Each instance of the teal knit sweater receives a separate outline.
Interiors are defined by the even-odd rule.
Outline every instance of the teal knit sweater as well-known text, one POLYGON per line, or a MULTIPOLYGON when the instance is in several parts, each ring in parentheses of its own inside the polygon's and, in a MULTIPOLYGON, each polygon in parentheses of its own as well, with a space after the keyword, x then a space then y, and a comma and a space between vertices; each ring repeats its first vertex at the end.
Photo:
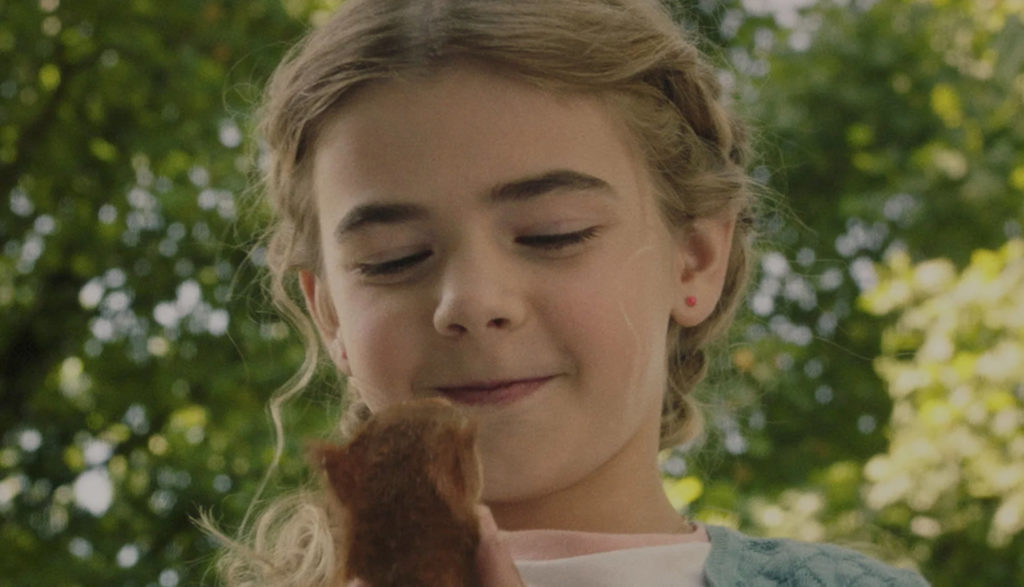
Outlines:
POLYGON ((891 567, 854 551, 832 545, 807 543, 783 539, 754 538, 727 528, 706 525, 712 547, 705 565, 705 577, 710 587, 759 587, 780 586, 807 587, 858 586, 927 587, 928 583, 919 575, 912 571, 891 567))

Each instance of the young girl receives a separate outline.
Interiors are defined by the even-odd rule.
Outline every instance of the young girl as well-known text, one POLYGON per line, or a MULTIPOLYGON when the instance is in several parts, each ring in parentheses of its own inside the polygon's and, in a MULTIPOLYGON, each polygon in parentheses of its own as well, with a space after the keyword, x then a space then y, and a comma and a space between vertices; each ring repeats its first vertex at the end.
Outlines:
MULTIPOLYGON (((413 398, 441 396, 461 406, 478 423, 485 506, 478 568, 486 585, 551 585, 922 584, 921 578, 838 548, 749 538, 724 528, 696 525, 677 514, 662 491, 657 451, 694 438, 702 423, 690 394, 706 370, 705 345, 728 326, 748 275, 754 194, 744 168, 747 141, 742 125, 724 105, 714 73, 654 0, 346 0, 337 14, 296 48, 273 76, 261 116, 268 151, 267 188, 274 215, 268 257, 276 300, 308 339, 307 378, 321 346, 348 384, 344 431, 382 407, 413 398), (288 297, 296 279, 303 299, 288 297)), ((261 514, 250 534, 225 552, 221 567, 228 584, 327 585, 334 548, 321 494, 310 492, 283 500, 261 514)))

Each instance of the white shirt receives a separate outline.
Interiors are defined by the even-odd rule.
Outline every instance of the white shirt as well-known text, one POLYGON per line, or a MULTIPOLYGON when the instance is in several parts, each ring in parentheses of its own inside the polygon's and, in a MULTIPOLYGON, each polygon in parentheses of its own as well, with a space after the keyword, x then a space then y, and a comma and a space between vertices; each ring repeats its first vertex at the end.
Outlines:
POLYGON ((533 530, 503 533, 505 542, 509 546, 519 573, 529 587, 687 587, 704 586, 704 568, 711 546, 706 530, 698 525, 696 530, 688 534, 610 534, 549 530, 533 530))
POLYGON ((711 548, 710 543, 684 543, 668 545, 635 548, 550 560, 528 561, 516 561, 516 567, 528 587, 703 587, 705 583, 703 578, 704 564, 711 548))

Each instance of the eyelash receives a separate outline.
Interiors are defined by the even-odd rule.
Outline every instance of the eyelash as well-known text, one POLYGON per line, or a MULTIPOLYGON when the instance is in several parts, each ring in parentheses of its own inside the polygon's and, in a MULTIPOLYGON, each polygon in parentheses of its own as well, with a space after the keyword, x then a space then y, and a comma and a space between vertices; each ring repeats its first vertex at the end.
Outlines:
POLYGON ((594 226, 578 231, 566 233, 525 236, 516 239, 517 243, 545 250, 549 250, 556 251, 566 247, 581 243, 595 237, 599 231, 599 227, 594 226))
MULTIPOLYGON (((522 245, 547 251, 557 251, 584 242, 597 236, 600 227, 594 226, 578 231, 566 233, 537 235, 518 237, 515 242, 522 245)), ((432 250, 425 250, 414 254, 381 263, 360 263, 355 266, 356 271, 365 276, 384 276, 396 274, 409 269, 433 255, 432 250)))
POLYGON ((393 260, 379 263, 360 263, 355 266, 356 271, 365 276, 382 276, 396 274, 412 267, 422 261, 430 257, 433 253, 429 250, 425 250, 420 252, 393 260))

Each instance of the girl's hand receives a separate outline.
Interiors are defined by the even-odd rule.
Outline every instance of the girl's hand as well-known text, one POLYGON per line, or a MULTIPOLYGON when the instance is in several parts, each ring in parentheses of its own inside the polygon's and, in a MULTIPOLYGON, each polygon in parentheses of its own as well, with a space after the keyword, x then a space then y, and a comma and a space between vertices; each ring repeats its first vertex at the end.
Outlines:
POLYGON ((477 568, 481 583, 485 587, 526 587, 515 567, 509 551, 501 540, 498 532, 498 528, 490 511, 486 506, 478 506, 477 511, 480 521, 481 538, 477 553, 477 568))

